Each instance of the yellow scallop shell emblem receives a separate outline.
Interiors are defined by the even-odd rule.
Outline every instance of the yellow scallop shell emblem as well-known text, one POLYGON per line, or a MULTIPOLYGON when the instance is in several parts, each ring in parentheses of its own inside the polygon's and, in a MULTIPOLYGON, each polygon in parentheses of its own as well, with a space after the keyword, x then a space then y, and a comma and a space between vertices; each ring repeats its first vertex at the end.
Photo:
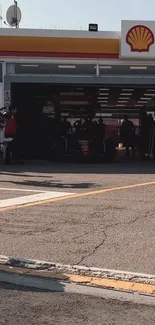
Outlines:
POLYGON ((133 27, 128 31, 126 38, 126 42, 130 47, 132 52, 149 52, 150 46, 154 44, 154 35, 152 31, 146 26, 142 25, 138 25, 133 27))

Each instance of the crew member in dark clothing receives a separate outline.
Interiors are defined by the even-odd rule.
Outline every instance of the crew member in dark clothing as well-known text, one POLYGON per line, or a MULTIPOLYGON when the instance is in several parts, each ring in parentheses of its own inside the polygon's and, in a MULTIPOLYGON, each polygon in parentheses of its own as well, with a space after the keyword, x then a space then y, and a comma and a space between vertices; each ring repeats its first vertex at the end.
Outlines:
POLYGON ((149 134, 148 149, 148 153, 151 157, 153 155, 154 157, 155 147, 154 149, 155 145, 154 141, 155 135, 155 124, 154 120, 151 113, 150 115, 149 113, 148 118, 148 128, 149 134))
POLYGON ((62 135, 66 135, 67 133, 72 131, 72 127, 70 122, 68 121, 66 116, 65 116, 61 124, 61 131, 62 135))
POLYGON ((87 131, 89 123, 89 121, 87 117, 86 118, 85 116, 84 121, 82 125, 82 126, 85 131, 87 131))
POLYGON ((140 122, 141 120, 140 136, 140 150, 142 157, 146 155, 144 154, 148 154, 149 140, 149 125, 147 113, 144 111, 142 111, 141 113, 140 122))
POLYGON ((135 156, 135 127, 133 123, 129 120, 127 115, 125 115, 124 118, 124 120, 121 126, 120 131, 121 140, 126 148, 126 153, 129 158, 129 150, 131 147, 132 151, 132 155, 135 156))
POLYGON ((75 121, 74 125, 72 126, 74 127, 76 132, 79 132, 82 128, 82 119, 75 121))
POLYGON ((101 117, 98 122, 98 134, 100 138, 104 139, 105 137, 105 123, 104 125, 103 120, 101 117))
POLYGON ((82 126, 83 128, 83 132, 84 130, 85 134, 89 140, 92 139, 93 135, 93 126, 94 128, 93 122, 91 117, 89 118, 86 117, 84 120, 84 122, 82 126))

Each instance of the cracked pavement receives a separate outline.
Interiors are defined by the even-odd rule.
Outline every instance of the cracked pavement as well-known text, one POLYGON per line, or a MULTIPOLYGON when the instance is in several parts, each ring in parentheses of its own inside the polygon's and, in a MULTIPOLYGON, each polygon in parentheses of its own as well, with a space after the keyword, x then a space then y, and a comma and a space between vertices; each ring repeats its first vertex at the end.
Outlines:
MULTIPOLYGON (((150 186, 128 189, 105 193, 92 196, 65 200, 54 203, 14 210, 0 212, 1 223, 0 234, 0 253, 9 256, 44 260, 67 264, 74 264, 145 273, 155 274, 155 249, 154 251, 155 239, 154 233, 155 225, 155 185, 150 186)), ((64 165, 56 166, 22 166, 18 170, 13 166, 11 171, 6 168, 0 171, 0 187, 7 187, 29 189, 63 191, 83 192, 112 187, 140 183, 155 181, 155 167, 153 164, 143 163, 140 165, 119 165, 115 164, 111 165, 95 166, 73 166, 64 165)), ((15 193, 8 192, 8 197, 15 193)), ((26 194, 21 192, 21 196, 26 194)))
POLYGON ((95 253, 96 255, 97 250, 103 246, 101 245, 104 245, 107 238, 108 237, 107 232, 110 228, 118 227, 119 226, 123 225, 127 225, 127 226, 132 224, 138 221, 139 219, 151 217, 155 216, 155 210, 151 211, 153 212, 150 211, 146 212, 144 216, 140 217, 137 217, 131 221, 127 222, 123 222, 111 224, 105 226, 105 231, 103 231, 103 235, 104 237, 101 242, 102 243, 100 243, 96 246, 94 247, 93 251, 82 257, 80 261, 76 264, 79 265, 87 258, 94 255, 95 253))

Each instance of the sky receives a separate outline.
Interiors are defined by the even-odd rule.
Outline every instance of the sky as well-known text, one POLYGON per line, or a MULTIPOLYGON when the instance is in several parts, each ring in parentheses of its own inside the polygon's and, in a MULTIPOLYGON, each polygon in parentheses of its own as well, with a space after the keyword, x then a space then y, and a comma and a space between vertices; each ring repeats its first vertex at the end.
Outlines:
MULTIPOLYGON (((77 29, 88 30, 88 23, 97 23, 99 26, 99 30, 120 31, 121 29, 121 20, 155 20, 155 0, 90 0, 18 0, 18 5, 22 12, 22 20, 20 26, 22 28, 63 29, 70 29, 74 30, 77 29)), ((13 0, 0 0, 0 6, 3 18, 5 21, 7 8, 13 4, 13 0)), ((3 23, 2 27, 6 27, 3 23)))

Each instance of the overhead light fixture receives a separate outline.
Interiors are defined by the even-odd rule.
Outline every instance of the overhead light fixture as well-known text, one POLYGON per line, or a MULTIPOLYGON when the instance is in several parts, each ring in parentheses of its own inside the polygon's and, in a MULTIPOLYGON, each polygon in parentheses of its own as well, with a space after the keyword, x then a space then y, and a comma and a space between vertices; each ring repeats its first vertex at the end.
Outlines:
POLYGON ((151 100, 150 96, 149 98, 145 97, 140 99, 143 100, 151 100))
POLYGON ((90 103, 87 101, 69 101, 65 100, 67 101, 60 101, 60 104, 63 105, 87 105, 90 103))
POLYGON ((99 66, 100 69, 111 69, 113 67, 109 66, 99 66))
POLYGON ((133 94, 131 93, 122 93, 119 95, 126 96, 131 96, 133 94))
POLYGON ((118 103, 125 103, 129 101, 119 100, 118 99, 118 103))
POLYGON ((106 105, 108 104, 102 104, 99 106, 104 107, 108 106, 106 105))
POLYGON ((63 69, 74 69, 77 67, 74 65, 58 65, 58 68, 63 69))
POLYGON ((60 92, 60 96, 75 96, 78 97, 76 96, 80 97, 84 96, 84 92, 60 92))
POLYGON ((145 66, 130 66, 130 69, 133 70, 146 70, 148 68, 145 66))
POLYGON ((136 104, 133 106, 138 107, 140 107, 144 105, 142 104, 136 104))
POLYGON ((147 91, 151 92, 155 92, 155 89, 147 89, 147 91))
POLYGON ((123 107, 127 105, 124 104, 118 104, 115 106, 123 107))
POLYGON ((101 93, 98 95, 102 96, 109 95, 109 93, 101 93))
POLYGON ((99 103, 107 103, 107 99, 105 102, 105 100, 101 101, 101 100, 97 102, 99 103))
POLYGON ((147 103, 147 101, 143 101, 139 100, 138 103, 147 103))
POLYGON ((99 101, 100 100, 108 99, 108 97, 98 97, 99 101))
POLYGON ((148 96, 153 97, 155 95, 152 93, 148 94, 150 93, 144 93, 144 96, 148 96))
POLYGON ((98 90, 102 91, 106 91, 110 89, 108 88, 101 88, 98 90))
POLYGON ((126 99, 130 99, 130 97, 120 97, 119 100, 126 99))
POLYGON ((134 91, 134 89, 123 89, 121 90, 126 92, 127 91, 134 91))
POLYGON ((36 64, 21 64, 21 67, 38 67, 40 65, 36 64))

